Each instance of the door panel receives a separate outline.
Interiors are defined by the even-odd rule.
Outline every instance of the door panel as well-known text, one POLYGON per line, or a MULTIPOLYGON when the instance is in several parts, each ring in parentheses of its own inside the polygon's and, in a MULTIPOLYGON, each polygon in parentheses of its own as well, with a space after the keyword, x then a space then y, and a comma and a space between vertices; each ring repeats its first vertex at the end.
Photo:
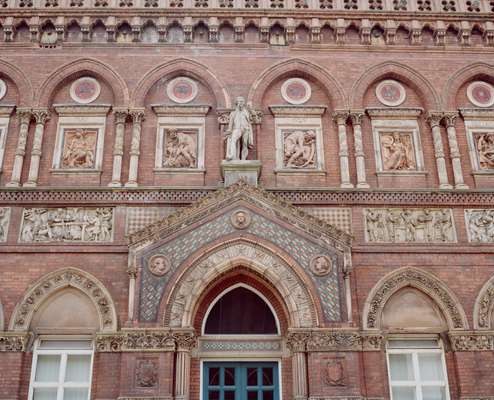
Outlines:
POLYGON ((229 362, 205 362, 203 372, 203 400, 279 400, 278 364, 275 362, 245 362, 241 363, 229 362))

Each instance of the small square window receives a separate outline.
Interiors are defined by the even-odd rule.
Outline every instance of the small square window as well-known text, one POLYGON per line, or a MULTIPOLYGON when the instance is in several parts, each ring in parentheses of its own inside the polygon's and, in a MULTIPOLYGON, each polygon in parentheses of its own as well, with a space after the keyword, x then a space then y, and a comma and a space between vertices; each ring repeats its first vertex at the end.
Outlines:
POLYGON ((58 400, 71 399, 84 400, 89 399, 91 383, 93 350, 92 342, 88 340, 38 340, 34 350, 29 397, 30 400, 58 400))

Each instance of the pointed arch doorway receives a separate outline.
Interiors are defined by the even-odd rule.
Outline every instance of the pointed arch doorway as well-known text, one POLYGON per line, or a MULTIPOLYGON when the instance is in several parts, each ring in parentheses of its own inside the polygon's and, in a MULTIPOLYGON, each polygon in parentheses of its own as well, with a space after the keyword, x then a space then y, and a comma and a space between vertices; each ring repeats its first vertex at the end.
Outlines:
POLYGON ((262 292, 245 283, 236 283, 221 291, 208 306, 202 321, 200 343, 201 381, 200 400, 281 400, 281 339, 280 322, 273 306, 262 292))

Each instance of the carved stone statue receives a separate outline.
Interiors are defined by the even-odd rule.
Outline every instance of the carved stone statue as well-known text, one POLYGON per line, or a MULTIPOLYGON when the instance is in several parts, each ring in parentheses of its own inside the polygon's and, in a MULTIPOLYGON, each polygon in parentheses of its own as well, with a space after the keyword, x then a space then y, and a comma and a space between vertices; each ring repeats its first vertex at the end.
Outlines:
POLYGON ((316 165, 316 134, 314 130, 297 130, 290 132, 284 132, 284 168, 314 168, 316 165))
POLYGON ((75 131, 71 130, 70 131, 66 130, 63 150, 62 167, 65 168, 90 168, 94 167, 95 161, 95 153, 96 147, 97 131, 91 130, 76 129, 75 131))
POLYGON ((165 157, 164 166, 174 168, 195 168, 197 165, 197 132, 193 132, 179 131, 175 129, 168 129, 165 133, 165 157))
POLYGON ((252 148, 254 140, 250 112, 246 105, 243 97, 237 97, 235 110, 230 113, 228 126, 225 131, 226 145, 226 160, 247 160, 249 149, 252 148))
POLYGON ((381 134, 381 148, 383 164, 383 170, 397 170, 395 171, 406 170, 412 170, 416 169, 416 164, 414 154, 412 138, 410 134, 401 134, 397 132, 392 133, 387 133, 381 134))
POLYGON ((494 133, 483 133, 476 136, 477 142, 477 148, 479 160, 480 168, 483 169, 494 169, 494 133))

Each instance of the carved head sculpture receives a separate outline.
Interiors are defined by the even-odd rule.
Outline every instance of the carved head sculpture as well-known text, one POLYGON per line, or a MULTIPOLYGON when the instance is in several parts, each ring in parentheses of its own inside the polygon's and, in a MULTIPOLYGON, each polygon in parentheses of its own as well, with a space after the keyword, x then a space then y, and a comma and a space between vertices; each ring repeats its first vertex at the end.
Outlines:
POLYGON ((236 109, 241 110, 243 110, 245 106, 245 100, 242 96, 238 96, 236 100, 236 109))
POLYGON ((175 140, 177 137, 177 130, 173 128, 172 128, 168 130, 168 134, 170 139, 175 140))
POLYGON ((160 255, 154 255, 149 261, 148 268, 150 272, 154 275, 159 277, 163 276, 169 271, 170 267, 169 261, 164 256, 160 255))
POLYGON ((329 274, 332 268, 332 261, 329 257, 322 255, 320 255, 313 258, 310 265, 311 269, 312 272, 317 276, 323 276, 329 274))

